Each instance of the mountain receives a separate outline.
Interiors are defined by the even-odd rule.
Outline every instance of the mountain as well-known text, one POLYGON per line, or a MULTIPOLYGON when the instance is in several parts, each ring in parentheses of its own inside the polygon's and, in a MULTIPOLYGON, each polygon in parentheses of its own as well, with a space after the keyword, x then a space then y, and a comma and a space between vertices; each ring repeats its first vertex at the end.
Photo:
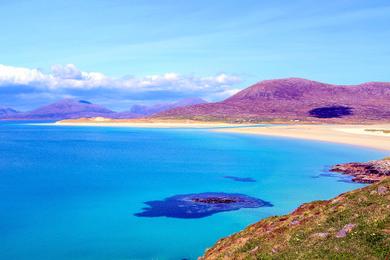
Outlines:
POLYGON ((99 105, 83 100, 71 99, 67 99, 63 99, 51 104, 40 107, 31 111, 25 112, 22 113, 9 108, 0 108, 0 118, 3 119, 9 118, 10 119, 39 120, 52 120, 73 119, 87 117, 102 117, 118 119, 138 118, 150 115, 162 111, 178 107, 195 104, 203 103, 207 102, 199 98, 183 99, 174 103, 160 104, 149 106, 140 106, 142 105, 133 106, 130 111, 116 112, 99 105))
POLYGON ((14 116, 18 114, 20 112, 18 111, 17 111, 11 108, 5 107, 0 107, 0 118, 9 118, 14 116))
POLYGON ((203 120, 221 120, 247 122, 278 121, 288 121, 292 120, 307 121, 369 121, 390 120, 390 83, 372 82, 356 85, 334 85, 298 78, 289 78, 285 79, 279 79, 262 81, 244 90, 221 102, 188 106, 183 108, 175 108, 155 115, 161 118, 185 118, 203 120))
POLYGON ((186 98, 173 103, 157 104, 149 106, 141 105, 134 105, 130 110, 130 112, 136 114, 144 116, 148 116, 151 115, 168 110, 175 108, 183 107, 191 105, 208 103, 206 101, 200 98, 186 98))
POLYGON ((115 112, 104 107, 99 105, 93 104, 89 102, 84 100, 68 99, 63 99, 54 103, 40 107, 34 110, 27 112, 18 114, 15 118, 22 119, 42 119, 49 120, 70 119, 84 117, 95 117, 99 116, 106 117, 114 116, 115 112))
POLYGON ((246 228, 242 231, 220 240, 205 253, 200 259, 204 260, 219 259, 390 259, 390 217, 389 213, 390 197, 390 177, 384 177, 382 181, 363 188, 342 194, 332 200, 319 201, 303 204, 292 213, 282 216, 275 216, 264 219, 246 228))

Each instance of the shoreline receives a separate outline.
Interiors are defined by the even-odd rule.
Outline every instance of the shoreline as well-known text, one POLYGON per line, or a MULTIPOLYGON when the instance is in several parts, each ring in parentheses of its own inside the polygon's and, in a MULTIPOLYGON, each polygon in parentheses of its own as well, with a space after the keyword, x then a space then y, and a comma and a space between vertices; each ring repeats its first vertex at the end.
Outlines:
POLYGON ((327 142, 352 145, 380 150, 390 152, 390 133, 386 132, 390 130, 390 124, 380 124, 376 125, 273 125, 260 127, 240 128, 219 129, 213 130, 219 132, 256 135, 290 138, 308 140, 327 142), (372 131, 372 129, 376 129, 378 131, 372 131))
POLYGON ((235 127, 240 127, 257 126, 254 124, 237 124, 221 122, 212 122, 189 120, 169 120, 147 119, 119 119, 97 118, 84 118, 80 119, 71 119, 58 121, 50 125, 71 126, 81 126, 104 127, 122 127, 145 128, 212 128, 235 127))
POLYGON ((87 118, 63 120, 54 123, 51 125, 70 126, 112 127, 154 128, 192 128, 196 129, 203 128, 215 128, 211 131, 230 133, 258 135, 280 137, 309 140, 335 143, 351 145, 381 150, 390 152, 390 123, 376 124, 306 124, 302 123, 298 124, 241 124, 209 121, 211 122, 204 121, 173 119, 153 119, 149 118, 135 119, 112 119, 97 117, 95 118, 87 118))

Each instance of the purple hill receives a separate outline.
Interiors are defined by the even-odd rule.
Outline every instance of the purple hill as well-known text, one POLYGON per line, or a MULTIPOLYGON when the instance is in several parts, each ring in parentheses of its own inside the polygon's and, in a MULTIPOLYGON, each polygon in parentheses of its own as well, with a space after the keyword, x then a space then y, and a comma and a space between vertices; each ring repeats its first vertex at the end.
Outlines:
POLYGON ((174 108, 182 107, 189 105, 204 103, 207 101, 197 98, 186 99, 180 100, 174 103, 160 104, 148 106, 137 105, 132 107, 131 111, 116 112, 100 105, 94 104, 85 100, 67 99, 63 99, 51 104, 43 106, 28 112, 19 112, 10 108, 4 108, 0 107, 0 119, 10 119, 33 120, 53 120, 72 119, 94 117, 101 117, 121 119, 133 118, 137 118, 146 116, 174 108))
POLYGON ((18 119, 41 119, 50 120, 71 119, 85 117, 97 117, 95 116, 110 117, 116 114, 115 112, 102 106, 94 104, 84 100, 68 99, 63 99, 54 103, 40 107, 34 110, 27 112, 18 114, 16 117, 18 119))
POLYGON ((370 122, 390 120, 390 83, 382 82, 371 82, 358 85, 334 85, 298 78, 286 78, 288 79, 265 80, 246 88, 233 96, 221 102, 195 105, 172 109, 155 115, 160 118, 182 118, 204 120, 223 120, 241 122, 290 121, 320 121, 343 122, 370 122))
POLYGON ((185 99, 181 99, 175 102, 171 103, 157 104, 148 106, 144 105, 134 105, 130 110, 130 112, 136 114, 144 116, 147 116, 155 114, 175 108, 183 107, 192 105, 203 104, 207 103, 208 102, 200 98, 187 98, 185 99))
POLYGON ((11 108, 5 107, 0 107, 0 118, 9 118, 17 115, 21 112, 15 110, 11 108))

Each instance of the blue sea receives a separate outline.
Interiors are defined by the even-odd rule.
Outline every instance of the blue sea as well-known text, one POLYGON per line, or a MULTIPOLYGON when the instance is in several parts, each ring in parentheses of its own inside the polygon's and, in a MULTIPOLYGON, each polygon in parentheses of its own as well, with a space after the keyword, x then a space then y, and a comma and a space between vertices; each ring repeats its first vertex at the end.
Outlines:
POLYGON ((328 199, 346 191, 358 188, 364 185, 352 183, 348 177, 328 173, 329 166, 338 163, 376 159, 386 156, 384 152, 350 146, 320 142, 213 132, 206 129, 148 129, 33 125, 22 122, 0 122, 0 259, 195 259, 220 238, 231 234, 265 217, 288 213, 302 203, 314 200, 328 199), (178 195, 204 193, 208 192, 241 194, 266 201, 272 206, 225 211, 203 217, 185 218, 164 216, 150 217, 136 216, 147 206, 144 202, 159 201, 178 195))

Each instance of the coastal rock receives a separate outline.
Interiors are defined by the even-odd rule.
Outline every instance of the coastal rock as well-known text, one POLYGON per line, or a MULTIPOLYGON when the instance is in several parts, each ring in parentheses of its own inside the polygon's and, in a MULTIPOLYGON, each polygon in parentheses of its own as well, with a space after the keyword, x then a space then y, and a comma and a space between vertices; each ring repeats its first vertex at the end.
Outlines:
POLYGON ((256 247, 251 250, 250 253, 254 254, 259 248, 257 245, 256 247))
POLYGON ((377 193, 380 195, 384 195, 388 193, 389 191, 389 189, 387 187, 383 186, 379 186, 377 190, 377 193))
POLYGON ((207 217, 220 212, 238 210, 242 208, 272 207, 273 205, 268 202, 242 194, 219 193, 211 192, 210 193, 188 194, 172 196, 162 200, 144 202, 150 207, 143 208, 143 212, 137 213, 133 215, 140 217, 161 217, 184 218, 200 218, 207 217))
POLYGON ((212 247, 208 249, 200 259, 204 260, 227 259, 328 259, 330 255, 332 259, 381 259, 390 254, 390 222, 388 217, 390 205, 390 196, 366 196, 372 192, 390 192, 390 178, 384 178, 381 182, 356 190, 344 193, 331 200, 310 202, 302 205, 291 213, 286 215, 269 217, 249 226, 242 231, 220 240, 212 247), (300 220, 300 225, 291 226, 292 221, 300 220), (382 225, 377 225, 379 220, 382 225))
POLYGON ((331 170, 333 172, 337 172, 352 176, 353 176, 352 181, 362 183, 372 183, 377 182, 381 180, 387 176, 390 176, 390 158, 386 158, 382 160, 376 160, 363 163, 356 162, 343 164, 338 164, 332 167, 331 170))
POLYGON ((294 226, 296 225, 299 225, 300 223, 300 221, 298 220, 294 220, 289 224, 294 226))
POLYGON ((356 226, 356 224, 348 223, 350 224, 346 224, 342 229, 337 232, 336 237, 337 238, 342 238, 347 236, 347 234, 351 232, 356 226))
POLYGON ((321 239, 326 238, 330 235, 329 234, 328 232, 318 232, 320 233, 315 233, 311 235, 311 237, 316 238, 323 238, 321 239))

